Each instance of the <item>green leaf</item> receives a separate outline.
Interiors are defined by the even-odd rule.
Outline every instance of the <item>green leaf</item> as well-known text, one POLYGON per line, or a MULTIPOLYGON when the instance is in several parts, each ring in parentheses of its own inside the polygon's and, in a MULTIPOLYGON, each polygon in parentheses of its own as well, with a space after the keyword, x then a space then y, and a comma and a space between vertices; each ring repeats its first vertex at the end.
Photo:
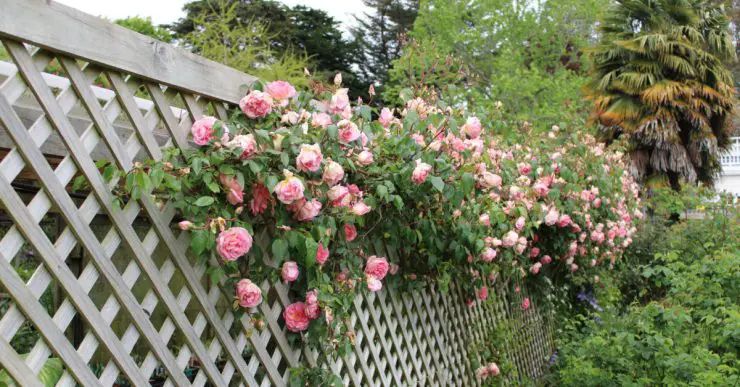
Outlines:
POLYGON ((360 115, 364 120, 369 121, 371 120, 371 110, 370 106, 366 105, 362 105, 360 108, 360 115))
POLYGON ((278 183, 279 181, 278 177, 274 175, 270 175, 267 179, 267 188, 269 192, 273 192, 275 187, 278 183))
POLYGON ((548 194, 548 197, 554 200, 557 200, 560 196, 560 190, 556 188, 554 188, 550 190, 548 194))
POLYGON ((470 173, 467 172, 463 174, 462 179, 462 186, 464 194, 466 195, 470 194, 475 186, 475 181, 474 176, 470 173))
POLYGON ((209 239, 208 230, 198 230, 192 232, 190 246, 193 252, 197 256, 202 255, 208 245, 209 239))
POLYGON ((280 154, 280 160, 284 167, 286 167, 288 166, 290 162, 289 155, 285 152, 284 152, 280 154))
POLYGON ((286 242, 282 239, 275 239, 272 244, 272 253, 273 257, 272 257, 276 264, 281 264, 283 260, 287 257, 288 250, 288 246, 286 242))
POLYGON ((204 159, 197 157, 192 160, 191 168, 192 166, 192 171, 195 176, 199 175, 202 169, 203 164, 203 160, 204 159))
POLYGON ((214 283, 219 283, 222 277, 223 278, 225 274, 223 268, 220 266, 210 266, 207 270, 207 272, 213 284, 214 283))
POLYGON ((246 162, 252 172, 255 174, 257 174, 262 171, 262 166, 259 164, 251 160, 250 160, 246 162))
POLYGON ((223 164, 219 166, 219 172, 222 172, 220 173, 228 175, 232 175, 235 173, 233 168, 231 165, 227 164, 223 164))
POLYGON ((316 259, 316 253, 318 248, 318 244, 312 237, 308 237, 305 239, 306 255, 306 267, 313 267, 315 263, 316 259))
POLYGON ((414 93, 412 89, 408 88, 404 88, 399 92, 399 96, 401 100, 405 103, 412 99, 414 95, 414 93))
POLYGON ((336 139, 338 135, 338 127, 335 125, 329 125, 327 128, 327 133, 331 139, 336 139))
POLYGON ((199 198, 194 202, 194 205, 201 207, 209 206, 209 205, 213 204, 215 200, 213 197, 209 196, 203 196, 199 198))
POLYGON ((378 196, 382 198, 386 198, 388 195, 388 188, 384 185, 378 185, 376 189, 378 196))
POLYGON ((72 191, 75 192, 82 188, 87 186, 87 181, 84 175, 78 175, 74 180, 73 184, 72 191))
POLYGON ((439 192, 443 192, 445 184, 443 180, 438 176, 433 176, 429 179, 434 188, 438 190, 439 192))

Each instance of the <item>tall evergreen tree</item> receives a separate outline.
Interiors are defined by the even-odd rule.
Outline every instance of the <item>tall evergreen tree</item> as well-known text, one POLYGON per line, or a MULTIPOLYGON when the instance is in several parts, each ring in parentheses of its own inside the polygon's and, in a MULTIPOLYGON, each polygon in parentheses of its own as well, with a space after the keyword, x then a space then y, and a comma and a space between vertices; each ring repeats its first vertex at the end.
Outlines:
POLYGON ((338 22, 324 11, 300 5, 291 7, 275 1, 263 0, 194 0, 184 6, 186 17, 168 26, 175 33, 175 39, 183 39, 193 33, 197 27, 194 20, 207 20, 219 17, 220 10, 235 5, 235 16, 230 22, 233 28, 255 23, 266 28, 266 32, 262 38, 271 50, 279 54, 289 53, 308 57, 310 70, 318 77, 329 82, 336 72, 342 72, 345 83, 351 89, 365 89, 365 84, 356 84, 351 60, 354 52, 354 45, 342 35, 338 22))
POLYGON ((363 3, 374 11, 364 13, 356 18, 357 26, 351 28, 351 33, 357 46, 358 50, 355 62, 359 70, 360 77, 368 83, 379 82, 382 86, 388 79, 388 72, 394 60, 400 57, 403 43, 411 29, 418 13, 419 5, 419 0, 363 0, 363 3))
POLYGON ((717 156, 728 144, 735 94, 731 73, 724 62, 735 59, 735 49, 728 27, 728 20, 724 7, 716 1, 704 0, 619 0, 612 3, 601 26, 602 38, 593 52, 593 76, 586 88, 589 97, 594 103, 594 120, 602 130, 607 142, 626 134, 629 138, 633 170, 638 178, 667 177, 672 188, 679 190, 681 181, 712 183, 720 167, 717 156))

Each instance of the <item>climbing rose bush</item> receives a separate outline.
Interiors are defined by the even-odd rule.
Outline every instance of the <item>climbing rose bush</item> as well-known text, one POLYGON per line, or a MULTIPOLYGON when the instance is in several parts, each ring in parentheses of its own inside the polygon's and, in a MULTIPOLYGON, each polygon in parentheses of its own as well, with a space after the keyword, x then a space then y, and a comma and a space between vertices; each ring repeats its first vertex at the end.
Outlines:
MULTIPOLYGON (((625 169, 621 153, 607 150, 586 133, 561 133, 556 126, 543 137, 526 133, 518 144, 496 135, 489 124, 462 110, 411 98, 402 110, 383 108, 378 112, 361 102, 351 105, 346 89, 338 88, 313 95, 297 93, 291 85, 278 81, 251 90, 226 122, 205 116, 192 125, 192 149, 168 149, 160 162, 138 163, 126 178, 126 190, 133 198, 148 192, 173 205, 183 218, 178 227, 189 235, 191 254, 209 267, 211 277, 234 290, 235 309, 259 319, 259 305, 271 282, 287 287, 290 300, 281 316, 288 329, 316 345, 336 346, 354 336, 346 321, 357 292, 380 291, 389 283, 418 287, 432 283, 444 292, 452 280, 469 296, 469 305, 488 298, 489 291, 508 284, 512 278, 534 288, 541 284, 597 282, 599 270, 612 266, 631 241, 635 220, 641 217, 637 186, 625 169)), ((495 364, 480 371, 481 376, 498 374, 495 364)), ((528 297, 520 307, 527 310, 532 302, 528 297)))

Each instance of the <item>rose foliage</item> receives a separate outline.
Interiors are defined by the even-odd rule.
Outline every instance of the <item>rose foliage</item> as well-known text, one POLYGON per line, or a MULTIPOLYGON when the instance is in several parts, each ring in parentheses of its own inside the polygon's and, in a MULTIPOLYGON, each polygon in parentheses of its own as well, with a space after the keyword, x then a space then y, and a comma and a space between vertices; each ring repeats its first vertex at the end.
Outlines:
POLYGON ((460 109, 416 99, 407 100, 402 112, 384 108, 378 112, 364 103, 352 104, 341 86, 312 95, 299 93, 286 82, 275 82, 252 89, 226 123, 207 116, 192 125, 193 148, 167 150, 162 161, 140 163, 128 174, 123 194, 130 200, 149 193, 173 204, 183 218, 179 228, 189 233, 191 253, 201 262, 210 264, 209 273, 235 292, 235 308, 259 321, 259 305, 266 299, 267 281, 287 283, 292 304, 281 315, 289 331, 305 333, 293 338, 340 346, 353 336, 344 323, 358 291, 379 291, 390 282, 419 287, 433 282, 444 291, 453 280, 471 299, 485 299, 493 282, 521 278, 529 286, 592 282, 601 268, 611 266, 631 240, 635 219, 640 217, 637 187, 625 169, 620 152, 607 151, 586 133, 560 133, 556 126, 545 137, 530 137, 515 145, 491 132, 491 126, 460 109))

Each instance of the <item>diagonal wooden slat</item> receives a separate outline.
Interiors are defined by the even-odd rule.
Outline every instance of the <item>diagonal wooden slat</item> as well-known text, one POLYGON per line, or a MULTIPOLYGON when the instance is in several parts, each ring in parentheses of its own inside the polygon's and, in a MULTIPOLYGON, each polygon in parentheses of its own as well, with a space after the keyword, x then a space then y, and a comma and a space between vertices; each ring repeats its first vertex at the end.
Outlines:
MULTIPOLYGON (((62 113, 51 92, 43 84, 39 74, 29 67, 30 58, 24 47, 12 42, 8 47, 25 78, 36 95, 40 103, 59 132, 72 155, 94 189, 101 204, 116 221, 115 222, 127 242, 131 246, 136 246, 135 257, 140 259, 139 264, 146 268, 147 275, 156 279, 151 281, 153 285, 161 291, 160 297, 167 297, 165 304, 171 305, 170 309, 179 325, 189 340, 190 345, 200 349, 204 367, 212 373, 211 378, 217 383, 221 377, 212 362, 208 360, 202 345, 195 335, 181 310, 177 308, 171 293, 154 277, 157 273, 151 260, 144 259, 145 252, 140 241, 129 224, 124 225, 121 212, 112 208, 112 199, 108 190, 88 153, 82 149, 77 136, 66 117, 62 113)), ((159 350, 162 357, 166 359, 168 350, 162 346, 159 350)), ((41 154, 37 149, 27 149, 29 154, 34 153, 41 154)), ((132 311, 140 313, 143 317, 143 311, 136 308, 132 311)), ((178 378, 183 374, 178 372, 172 376, 178 378)), ((188 385, 187 379, 181 380, 183 385, 188 385)), ((127 294, 127 290, 118 294, 123 295, 127 294)), ((153 336, 151 340, 156 340, 153 336)))
POLYGON ((180 130, 177 119, 176 119, 164 94, 159 86, 148 82, 146 85, 148 91, 151 96, 157 110, 163 119, 166 127, 174 140, 176 146, 182 150, 188 149, 190 146, 188 143, 187 139, 180 130))
MULTIPOLYGON (((240 355, 219 318, 212 305, 208 302, 204 292, 189 263, 185 257, 185 252, 175 240, 168 225, 160 216, 160 212, 146 195, 140 200, 147 211, 160 239, 164 241, 178 267, 186 278, 186 283, 195 296, 206 315, 211 326, 215 328, 220 340, 227 350, 232 360, 239 365, 238 369, 243 372, 247 369, 246 365, 240 355)), ((115 155, 117 164, 126 171, 132 169, 133 163, 125 153, 119 153, 115 155)), ((114 134, 111 127, 100 129, 107 144, 114 144, 118 142, 118 138, 114 134)), ((150 141, 143 144, 152 157, 161 156, 161 152, 155 142, 150 141)), ((112 196, 106 190, 93 187, 101 200, 112 202, 112 196)), ((125 100, 132 98, 130 93, 118 99, 125 105, 125 100)), ((152 133, 142 126, 136 128, 137 132, 152 133)), ((125 84, 119 84, 117 90, 127 90, 123 93, 129 92, 125 84)), ((138 109, 136 113, 131 113, 128 115, 135 118, 139 114, 138 109)), ((248 380, 252 377, 244 372, 243 377, 248 380)), ((116 80, 116 76, 109 73, 109 78, 116 80)), ((147 137, 146 134, 138 134, 142 137, 147 137)), ((113 146, 114 150, 121 147, 113 146)), ((119 77, 116 82, 122 82, 119 77)), ((129 110, 125 106, 123 110, 129 110)))
MULTIPOLYGON (((50 346, 72 373, 77 381, 84 386, 98 386, 98 381, 84 362, 80 359, 75 350, 38 301, 30 292, 15 272, 14 268, 10 266, 7 259, 0 259, 0 282, 23 312, 34 324, 50 346)), ((16 195, 12 188, 5 190, 11 184, 0 184, 0 201, 6 195, 16 195)), ((0 181, 4 181, 4 178, 0 177, 0 181)))
POLYGON ((13 347, 6 341, 0 338, 0 353, 3 353, 0 357, 0 365, 5 369, 15 382, 23 386, 42 387, 42 385, 39 380, 35 377, 35 373, 30 369, 20 356, 18 356, 13 347))
POLYGON ((136 133, 141 141, 155 160, 161 159, 162 153, 156 140, 146 124, 144 118, 135 102, 133 95, 123 79, 118 73, 112 72, 107 72, 106 74, 117 97, 122 106, 124 111, 133 124, 136 133))
MULTIPOLYGON (((363 332, 366 339, 366 344, 372 356, 373 363, 380 366, 381 360, 380 355, 377 347, 374 341, 374 335, 371 333, 367 323, 368 321, 368 317, 362 307, 362 296, 358 295, 354 300, 354 311, 358 318, 362 332, 363 332)), ((379 372, 381 381, 385 387, 390 385, 389 376, 382 370, 379 372)))
MULTIPOLYGON (((116 359, 118 365, 134 383, 145 385, 148 381, 141 376, 136 365, 123 349, 118 339, 104 320, 97 309, 79 285, 76 279, 54 248, 37 223, 33 219, 20 199, 15 195, 3 195, 3 202, 16 223, 27 238, 41 254, 48 266, 65 289, 78 310, 90 324, 99 339, 105 343, 107 348, 116 359)), ((53 196, 57 193, 57 199, 63 195, 69 202, 57 201, 61 208, 66 204, 70 206, 69 210, 75 215, 74 221, 81 222, 77 217, 76 208, 69 197, 60 185, 39 150, 28 146, 33 143, 22 123, 4 97, 0 96, 0 119, 29 163, 36 166, 36 170, 42 181, 53 196)), ((16 57, 17 49, 22 50, 27 56, 27 51, 21 46, 9 45, 10 53, 16 57)), ((3 178, 0 183, 11 192, 13 187, 3 178)), ((86 235, 77 230, 80 238, 84 240, 89 236, 97 242, 92 234, 86 235)), ((23 73, 25 65, 32 65, 28 56, 29 62, 18 61, 23 73)), ((84 227, 88 232, 90 228, 84 227)))

